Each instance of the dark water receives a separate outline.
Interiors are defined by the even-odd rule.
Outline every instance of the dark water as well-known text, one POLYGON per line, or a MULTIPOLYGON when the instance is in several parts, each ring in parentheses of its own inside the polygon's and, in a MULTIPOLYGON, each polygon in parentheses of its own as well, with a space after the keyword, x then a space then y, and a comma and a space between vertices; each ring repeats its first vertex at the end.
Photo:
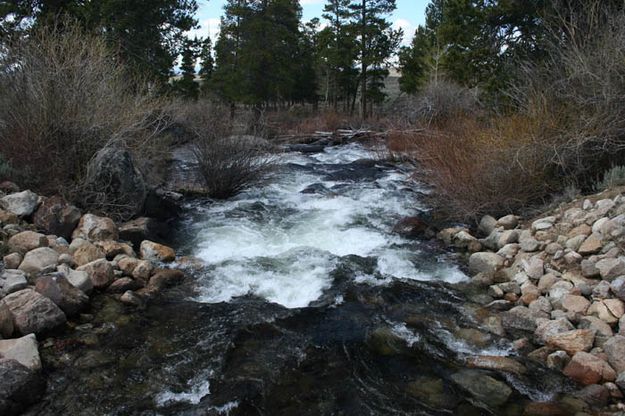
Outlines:
POLYGON ((190 205, 176 237, 179 251, 200 257, 207 266, 140 313, 121 305, 113 299, 101 297, 93 308, 94 319, 56 340, 44 342, 43 357, 50 384, 44 401, 28 414, 145 415, 475 415, 486 414, 521 415, 527 402, 553 400, 569 388, 560 377, 516 356, 508 341, 489 332, 483 321, 490 315, 474 302, 454 257, 428 242, 406 240, 390 233, 399 218, 422 211, 419 192, 408 191, 407 172, 398 167, 362 160, 373 157, 363 148, 354 144, 317 155, 286 155, 282 166, 270 183, 227 202, 196 201, 190 205), (477 356, 506 356, 522 363, 528 371, 522 374, 466 368, 466 358, 477 356))

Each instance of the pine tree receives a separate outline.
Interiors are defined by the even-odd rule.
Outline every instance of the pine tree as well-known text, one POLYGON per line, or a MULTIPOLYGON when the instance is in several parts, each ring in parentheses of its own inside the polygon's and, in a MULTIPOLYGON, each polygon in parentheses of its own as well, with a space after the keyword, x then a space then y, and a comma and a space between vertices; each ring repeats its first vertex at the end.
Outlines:
POLYGON ((210 88, 210 84, 214 69, 215 64, 213 56, 213 52, 212 43, 210 36, 206 36, 208 37, 201 43, 201 48, 199 56, 200 62, 200 68, 199 73, 201 81, 201 88, 202 92, 206 93, 210 88))
POLYGON ((180 95, 189 99, 197 99, 199 94, 199 84, 195 81, 196 73, 196 69, 195 67, 198 53, 197 50, 198 41, 197 38, 195 40, 186 40, 182 54, 182 59, 180 68, 181 72, 181 78, 173 82, 174 90, 180 95))
POLYGON ((368 105, 371 98, 375 102, 379 102, 385 98, 382 90, 384 78, 388 75, 388 61, 399 46, 403 34, 402 30, 396 31, 391 28, 391 24, 386 17, 396 9, 396 0, 356 0, 349 6, 353 13, 353 23, 357 41, 358 57, 360 64, 360 74, 361 116, 365 119, 369 113, 368 105))

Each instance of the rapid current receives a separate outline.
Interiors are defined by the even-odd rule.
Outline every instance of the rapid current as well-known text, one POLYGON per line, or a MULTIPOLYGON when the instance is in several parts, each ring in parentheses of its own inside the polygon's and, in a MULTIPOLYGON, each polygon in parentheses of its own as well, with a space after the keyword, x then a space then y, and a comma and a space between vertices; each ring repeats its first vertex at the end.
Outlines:
POLYGON ((173 240, 179 253, 197 257, 205 264, 201 271, 192 272, 183 286, 171 290, 144 311, 135 312, 113 300, 101 299, 91 322, 75 327, 70 335, 52 345, 44 345, 44 364, 48 371, 48 392, 43 402, 28 413, 34 415, 357 415, 520 415, 528 401, 550 401, 569 388, 560 377, 516 356, 510 343, 483 324, 490 314, 480 306, 480 295, 465 288, 467 279, 454 255, 431 242, 404 238, 392 231, 399 220, 426 211, 422 197, 427 190, 415 187, 407 167, 378 161, 374 152, 359 144, 330 147, 319 153, 287 153, 281 156, 279 167, 266 182, 227 201, 196 200, 188 203, 173 240), (508 357, 519 361, 523 371, 468 369, 471 357, 508 357))

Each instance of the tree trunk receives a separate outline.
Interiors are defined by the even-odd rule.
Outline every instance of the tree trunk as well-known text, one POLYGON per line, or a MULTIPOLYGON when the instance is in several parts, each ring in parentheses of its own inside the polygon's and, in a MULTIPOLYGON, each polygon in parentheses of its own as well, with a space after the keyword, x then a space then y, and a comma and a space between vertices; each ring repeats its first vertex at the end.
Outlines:
POLYGON ((362 72, 361 97, 361 116, 363 120, 367 118, 367 68, 366 55, 367 51, 366 42, 366 30, 367 26, 366 17, 366 0, 362 0, 362 23, 361 46, 361 63, 362 67, 361 72, 362 72))

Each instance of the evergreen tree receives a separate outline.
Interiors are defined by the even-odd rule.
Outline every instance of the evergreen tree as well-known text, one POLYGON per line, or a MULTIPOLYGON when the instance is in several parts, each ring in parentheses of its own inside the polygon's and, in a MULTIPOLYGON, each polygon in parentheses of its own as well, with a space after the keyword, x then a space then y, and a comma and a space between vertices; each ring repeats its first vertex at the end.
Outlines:
POLYGON ((174 91, 186 98, 193 99, 197 99, 199 94, 199 84, 195 81, 196 73, 195 67, 198 54, 197 51, 198 40, 186 40, 182 54, 182 59, 180 68, 181 72, 181 78, 173 82, 174 91))
POLYGON ((391 28, 391 24, 386 17, 396 9, 396 0, 356 0, 349 5, 353 15, 353 23, 360 66, 360 77, 361 115, 364 119, 369 115, 368 101, 380 102, 385 98, 382 90, 384 83, 384 79, 388 74, 389 59, 395 52, 399 46, 403 34, 401 30, 396 31, 391 28))
POLYGON ((206 93, 210 88, 210 84, 214 69, 215 64, 213 56, 213 52, 212 43, 210 36, 208 36, 202 43, 199 57, 200 61, 200 68, 199 73, 201 81, 201 90, 206 93))
POLYGON ((433 65, 435 41, 430 31, 424 26, 420 25, 416 31, 410 46, 401 48, 399 55, 399 60, 401 75, 399 82, 401 91, 412 94, 416 93, 424 84, 433 71, 433 65))

